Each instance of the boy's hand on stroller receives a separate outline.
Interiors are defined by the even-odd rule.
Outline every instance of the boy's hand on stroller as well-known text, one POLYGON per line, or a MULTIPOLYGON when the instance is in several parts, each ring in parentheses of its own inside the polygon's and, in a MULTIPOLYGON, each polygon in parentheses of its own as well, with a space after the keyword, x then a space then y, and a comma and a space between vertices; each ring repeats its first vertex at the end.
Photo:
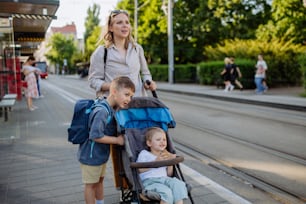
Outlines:
POLYGON ((123 135, 119 135, 117 138, 117 144, 120 145, 124 145, 124 139, 123 135))

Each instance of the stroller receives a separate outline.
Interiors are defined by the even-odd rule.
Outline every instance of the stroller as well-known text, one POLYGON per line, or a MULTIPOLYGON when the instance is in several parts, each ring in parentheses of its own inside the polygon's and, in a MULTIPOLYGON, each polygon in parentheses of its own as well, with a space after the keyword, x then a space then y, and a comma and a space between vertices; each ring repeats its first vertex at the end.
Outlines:
MULTIPOLYGON (((174 166, 173 176, 185 182, 186 183, 179 165, 184 159, 183 157, 179 156, 173 159, 160 161, 136 163, 137 157, 141 150, 145 149, 146 145, 145 140, 145 133, 148 128, 153 127, 160 127, 166 132, 167 140, 167 150, 172 153, 175 153, 174 146, 171 138, 168 133, 168 128, 174 128, 176 124, 168 108, 161 102, 157 98, 156 93, 152 93, 154 97, 135 97, 129 104, 129 108, 119 110, 116 114, 116 119, 118 124, 118 128, 125 138, 125 145, 121 147, 117 145, 114 150, 117 155, 115 160, 113 156, 113 161, 116 187, 121 189, 121 199, 120 203, 124 204, 127 203, 160 203, 160 195, 154 192, 145 190, 144 189, 138 173, 138 168, 155 168, 163 166, 174 166)), ((187 183, 186 185, 189 198, 192 204, 194 203, 190 193, 191 188, 187 183)))

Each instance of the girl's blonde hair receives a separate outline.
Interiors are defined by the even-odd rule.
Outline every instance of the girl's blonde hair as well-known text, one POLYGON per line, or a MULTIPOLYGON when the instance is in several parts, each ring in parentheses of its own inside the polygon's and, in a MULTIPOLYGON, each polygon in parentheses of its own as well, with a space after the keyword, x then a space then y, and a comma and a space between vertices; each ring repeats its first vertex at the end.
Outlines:
POLYGON ((226 64, 230 64, 231 63, 231 59, 229 57, 225 57, 224 62, 226 64))
MULTIPOLYGON (((114 42, 113 32, 112 32, 109 30, 110 26, 114 23, 113 18, 119 14, 123 13, 124 14, 129 18, 129 15, 127 11, 123 10, 115 10, 111 12, 107 19, 107 23, 104 28, 103 28, 97 44, 101 44, 103 40, 106 48, 109 48, 114 42)), ((132 36, 132 29, 130 26, 129 34, 125 41, 125 47, 127 50, 129 42, 130 42, 134 45, 132 46, 135 47, 135 42, 132 36)))
POLYGON ((149 128, 146 132, 145 137, 146 135, 146 141, 151 141, 154 135, 158 132, 165 134, 165 131, 162 129, 158 127, 153 127, 149 128))

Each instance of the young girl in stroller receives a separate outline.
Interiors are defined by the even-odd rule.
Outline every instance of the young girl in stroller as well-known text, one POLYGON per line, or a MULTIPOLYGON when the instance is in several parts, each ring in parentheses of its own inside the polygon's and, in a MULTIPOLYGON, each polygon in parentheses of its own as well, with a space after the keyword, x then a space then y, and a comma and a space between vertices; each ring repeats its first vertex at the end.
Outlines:
MULTIPOLYGON (((188 198, 186 186, 184 182, 180 180, 175 177, 171 177, 173 174, 173 166, 165 166, 157 168, 140 168, 137 170, 141 173, 139 175, 143 183, 144 188, 151 191, 156 192, 160 195, 161 199, 160 204, 183 204, 183 200, 188 198)), ((143 149, 139 154, 136 162, 148 162, 165 160, 170 159, 174 159, 177 155, 171 153, 166 150, 167 145, 167 141, 165 132, 161 128, 153 127, 148 129, 145 136, 146 138, 146 144, 149 150, 143 149)))

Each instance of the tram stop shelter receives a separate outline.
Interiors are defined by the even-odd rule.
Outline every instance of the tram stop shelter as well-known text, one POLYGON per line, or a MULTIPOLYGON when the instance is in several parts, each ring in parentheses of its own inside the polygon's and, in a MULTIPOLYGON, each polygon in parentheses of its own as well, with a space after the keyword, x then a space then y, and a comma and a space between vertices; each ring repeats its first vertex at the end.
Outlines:
POLYGON ((52 21, 56 19, 55 13, 59 7, 59 0, 0 0, 0 104, 5 98, 4 96, 8 94, 16 94, 16 100, 22 100, 21 89, 22 84, 21 79, 21 58, 28 56, 33 55, 35 50, 36 50, 45 37, 46 32, 52 21))

